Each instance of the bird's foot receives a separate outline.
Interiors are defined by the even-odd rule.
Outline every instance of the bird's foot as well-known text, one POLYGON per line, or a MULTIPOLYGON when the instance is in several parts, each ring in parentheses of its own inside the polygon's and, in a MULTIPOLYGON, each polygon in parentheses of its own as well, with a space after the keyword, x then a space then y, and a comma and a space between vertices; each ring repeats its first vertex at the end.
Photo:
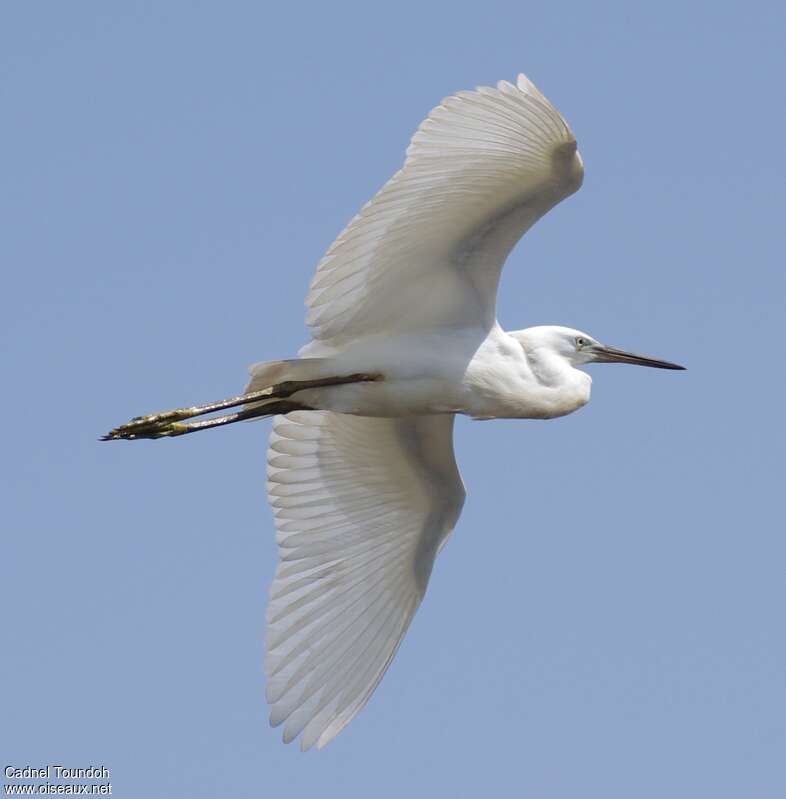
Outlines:
POLYGON ((188 431, 186 426, 178 423, 184 420, 200 414, 200 410, 196 406, 188 408, 182 408, 143 416, 135 417, 129 422, 113 429, 101 438, 102 441, 117 440, 155 439, 180 435, 188 431))

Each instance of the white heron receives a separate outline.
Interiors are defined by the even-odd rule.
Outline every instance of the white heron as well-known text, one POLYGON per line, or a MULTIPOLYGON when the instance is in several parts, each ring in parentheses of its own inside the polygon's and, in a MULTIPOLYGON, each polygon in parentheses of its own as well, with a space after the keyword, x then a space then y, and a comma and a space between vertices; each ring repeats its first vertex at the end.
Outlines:
POLYGON ((107 434, 106 440, 173 436, 275 413, 268 451, 268 496, 274 511, 280 559, 270 593, 266 648, 267 693, 273 725, 283 724, 286 743, 301 735, 301 749, 325 746, 358 714, 385 673, 424 595, 434 561, 457 521, 466 495, 454 456, 452 433, 456 413, 478 418, 554 418, 576 411, 590 399, 591 378, 578 367, 595 362, 619 362, 676 370, 684 367, 605 346, 587 333, 561 326, 542 326, 506 333, 496 321, 495 297, 503 263, 516 242, 541 216, 580 187, 584 173, 575 138, 563 117, 523 74, 515 85, 505 81, 447 98, 434 108, 413 136, 404 165, 346 227, 320 261, 306 301, 312 337, 297 359, 257 364, 244 394, 221 402, 139 417, 107 434), (192 422, 185 419, 240 405, 239 412, 192 422))

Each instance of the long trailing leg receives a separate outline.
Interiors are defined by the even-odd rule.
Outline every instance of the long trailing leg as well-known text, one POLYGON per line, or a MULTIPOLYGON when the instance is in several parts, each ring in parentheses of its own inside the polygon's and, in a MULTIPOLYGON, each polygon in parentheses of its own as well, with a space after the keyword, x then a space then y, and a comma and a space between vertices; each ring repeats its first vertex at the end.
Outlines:
POLYGON ((239 421, 291 412, 295 410, 314 410, 303 404, 290 400, 280 400, 267 403, 233 413, 192 422, 170 421, 158 421, 148 426, 136 427, 133 422, 115 429, 100 440, 133 440, 145 438, 152 439, 177 436, 198 431, 226 425, 239 421))
POLYGON ((202 405, 181 408, 134 418, 129 422, 113 429, 99 440, 126 440, 151 439, 176 436, 224 425, 243 420, 293 411, 298 409, 311 410, 306 405, 287 399, 297 392, 309 389, 353 383, 375 381, 383 378, 378 374, 356 373, 349 375, 306 380, 292 380, 279 383, 261 390, 202 405), (184 420, 243 405, 248 406, 239 412, 185 424, 184 420))

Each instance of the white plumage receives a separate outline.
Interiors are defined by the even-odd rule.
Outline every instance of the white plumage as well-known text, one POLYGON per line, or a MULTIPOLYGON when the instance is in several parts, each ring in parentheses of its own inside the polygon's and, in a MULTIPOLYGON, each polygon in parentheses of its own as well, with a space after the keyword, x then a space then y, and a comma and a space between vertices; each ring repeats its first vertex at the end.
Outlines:
MULTIPOLYGON (((301 747, 324 746, 360 711, 386 670, 424 594, 435 555, 458 518, 465 494, 453 455, 451 414, 391 419, 312 411, 275 418, 268 456, 268 495, 275 514, 280 555, 268 612, 267 697, 272 706, 271 724, 284 723, 285 742, 302 732, 301 747)), ((579 187, 583 173, 573 137, 563 118, 523 75, 516 86, 505 82, 445 99, 420 126, 408 148, 405 165, 348 225, 321 260, 306 301, 314 342, 303 350, 305 355, 355 354, 368 339, 458 327, 478 331, 482 341, 495 324, 495 296, 502 265, 514 243, 548 209, 579 187)), ((477 335, 468 336, 474 350, 477 335)))
POLYGON ((360 711, 386 670, 424 594, 436 553, 453 527, 463 505, 464 491, 452 452, 453 415, 404 419, 367 418, 321 411, 295 413, 275 419, 268 457, 268 493, 276 518, 280 556, 268 610, 267 660, 268 700, 272 705, 271 723, 285 722, 284 741, 289 741, 303 731, 302 748, 325 745, 360 711))
POLYGON ((513 245, 534 222, 582 184, 583 166, 568 124, 526 77, 520 76, 516 86, 506 82, 449 97, 433 110, 414 135, 403 167, 347 226, 320 262, 306 301, 313 337, 295 360, 256 364, 244 395, 219 402, 140 417, 108 433, 107 439, 173 436, 276 413, 268 455, 268 495, 275 514, 280 556, 269 605, 266 667, 272 724, 283 724, 285 742, 300 736, 302 749, 325 745, 360 711, 388 667, 424 595, 435 557, 458 519, 465 495, 453 454, 452 433, 455 413, 480 418, 552 418, 577 410, 590 399, 591 378, 579 367, 594 361, 631 363, 675 370, 683 367, 609 347, 577 330, 549 325, 505 333, 495 319, 496 293, 502 266, 513 245), (185 419, 244 404, 240 412, 183 425, 185 419))
POLYGON ((350 339, 454 325, 491 325, 495 318, 495 297, 503 262, 515 243, 541 215, 581 186, 583 170, 572 133, 563 118, 523 74, 515 86, 502 80, 496 88, 481 88, 444 99, 421 124, 408 149, 405 164, 348 225, 321 260, 307 297, 308 319, 314 339, 338 345, 350 339))

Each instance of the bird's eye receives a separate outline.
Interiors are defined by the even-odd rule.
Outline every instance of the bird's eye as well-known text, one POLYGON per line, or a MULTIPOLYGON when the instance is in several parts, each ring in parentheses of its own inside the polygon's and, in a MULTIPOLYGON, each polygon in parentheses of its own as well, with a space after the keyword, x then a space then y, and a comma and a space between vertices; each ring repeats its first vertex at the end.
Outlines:
POLYGON ((575 342, 576 346, 579 348, 583 347, 588 343, 586 339, 582 337, 576 337, 575 342))

